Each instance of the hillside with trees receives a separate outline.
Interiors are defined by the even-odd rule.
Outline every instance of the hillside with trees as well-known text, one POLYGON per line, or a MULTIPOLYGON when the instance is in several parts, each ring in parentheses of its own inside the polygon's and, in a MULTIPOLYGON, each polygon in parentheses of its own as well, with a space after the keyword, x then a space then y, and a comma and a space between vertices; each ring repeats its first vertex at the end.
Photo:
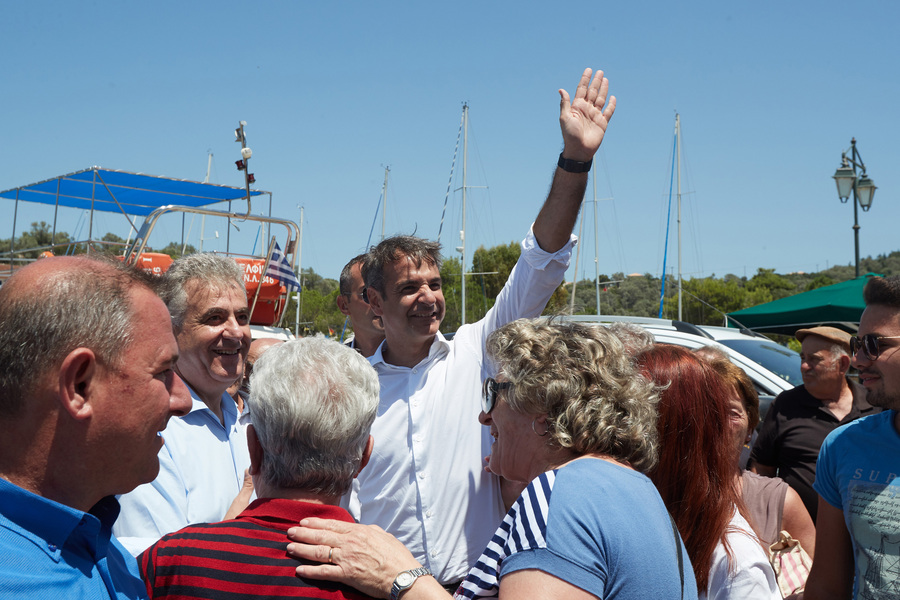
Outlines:
MULTIPOLYGON (((756 274, 749 278, 728 274, 721 277, 688 278, 683 281, 683 320, 697 324, 719 325, 724 323, 724 314, 854 278, 854 266, 835 266, 817 273, 777 274, 773 269, 759 268, 756 274)), ((601 314, 658 317, 662 279, 649 274, 631 275, 613 273, 599 276, 599 295, 593 280, 586 279, 576 282, 574 304, 571 281, 558 287, 544 314, 597 314, 598 301, 601 314)), ((493 305, 520 253, 519 242, 488 248, 480 247, 474 253, 466 274, 466 322, 471 323, 481 318, 493 305)), ((337 308, 338 280, 317 274, 312 268, 304 268, 299 278, 303 285, 300 300, 300 325, 303 336, 318 332, 334 336, 348 335, 351 330, 344 331, 345 317, 337 308)), ((445 258, 441 271, 446 305, 446 316, 441 331, 454 332, 462 323, 461 266, 458 257, 445 258)), ((35 259, 51 243, 52 229, 46 222, 36 222, 16 239, 14 249, 16 259, 35 259)), ((860 259, 860 273, 900 274, 900 250, 889 254, 860 259)), ((663 318, 677 319, 677 281, 668 275, 663 310, 663 318)), ((93 249, 115 254, 120 252, 126 241, 109 232, 98 242, 92 242, 93 249)), ((292 299, 285 313, 283 324, 292 329, 297 319, 296 304, 292 299)), ((156 250, 178 259, 182 251, 180 244, 173 242, 156 250)), ((0 240, 0 263, 7 262, 11 244, 9 238, 0 240)), ((57 254, 85 252, 84 244, 55 250, 57 254)), ((68 233, 56 231, 54 242, 67 245, 71 240, 68 233)), ((186 255, 197 251, 192 245, 183 248, 186 255)))

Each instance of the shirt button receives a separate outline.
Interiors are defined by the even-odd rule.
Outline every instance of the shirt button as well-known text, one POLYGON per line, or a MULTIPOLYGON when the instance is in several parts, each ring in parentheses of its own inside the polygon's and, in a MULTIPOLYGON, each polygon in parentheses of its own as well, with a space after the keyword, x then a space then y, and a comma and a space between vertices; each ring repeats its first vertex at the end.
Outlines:
POLYGON ((51 552, 55 552, 57 550, 57 546, 56 545, 51 543, 52 544, 48 544, 48 548, 51 552))
POLYGON ((431 558, 436 558, 438 554, 437 551, 432 550, 430 554, 431 558))
POLYGON ((420 479, 424 479, 426 478, 426 474, 423 472, 422 472, 418 474, 418 476, 420 479))
POLYGON ((433 517, 433 511, 430 510, 426 512, 426 517, 429 518, 433 517))
POLYGON ((418 373, 418 369, 416 368, 414 368, 412 372, 413 374, 417 374, 418 373))

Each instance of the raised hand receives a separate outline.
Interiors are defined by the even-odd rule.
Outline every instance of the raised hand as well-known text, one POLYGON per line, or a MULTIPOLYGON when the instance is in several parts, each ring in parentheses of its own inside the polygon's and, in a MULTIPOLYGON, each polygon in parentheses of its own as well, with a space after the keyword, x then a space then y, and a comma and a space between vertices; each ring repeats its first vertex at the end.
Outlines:
POLYGON ((592 69, 587 68, 583 73, 577 87, 574 100, 570 101, 570 95, 563 89, 558 90, 561 97, 559 119, 564 142, 563 157, 583 163, 591 160, 601 144, 607 127, 616 107, 616 98, 612 96, 607 99, 609 83, 601 70, 591 79, 592 69))

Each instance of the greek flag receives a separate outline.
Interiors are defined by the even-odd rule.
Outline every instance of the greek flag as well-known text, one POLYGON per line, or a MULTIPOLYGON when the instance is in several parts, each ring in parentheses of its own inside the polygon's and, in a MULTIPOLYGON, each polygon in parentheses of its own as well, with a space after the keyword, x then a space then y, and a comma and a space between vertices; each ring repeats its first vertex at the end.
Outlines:
POLYGON ((265 275, 273 278, 281 282, 284 286, 290 290, 300 290, 301 286, 280 248, 276 241, 273 250, 265 275))

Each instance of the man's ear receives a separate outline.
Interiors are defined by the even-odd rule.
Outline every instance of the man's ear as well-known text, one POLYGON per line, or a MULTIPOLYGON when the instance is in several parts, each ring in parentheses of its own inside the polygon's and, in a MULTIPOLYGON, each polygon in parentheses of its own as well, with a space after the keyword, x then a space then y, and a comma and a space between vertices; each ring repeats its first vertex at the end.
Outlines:
POLYGON ((71 351, 63 360, 59 370, 58 389, 58 396, 63 408, 73 419, 80 420, 91 418, 93 409, 92 395, 97 393, 99 372, 99 368, 95 354, 91 349, 81 347, 71 351))
POLYGON ((346 297, 340 294, 336 298, 337 305, 342 314, 349 316, 349 310, 348 301, 346 297))
POLYGON ((839 359, 840 370, 842 374, 846 374, 849 369, 851 362, 850 356, 842 354, 839 359))
POLYGON ((370 459, 374 446, 374 440, 373 436, 369 435, 365 448, 364 448, 360 463, 360 466, 357 472, 356 476, 360 475, 359 474, 368 463, 370 459))
POLYGON ((250 457, 250 466, 249 471, 251 475, 258 475, 260 472, 262 464, 264 452, 263 448, 256 433, 254 426, 251 424, 247 426, 247 440, 250 457))
POLYGON ((383 316, 383 306, 381 293, 371 287, 366 288, 368 298, 368 302, 372 309, 373 313, 377 316, 383 316))

